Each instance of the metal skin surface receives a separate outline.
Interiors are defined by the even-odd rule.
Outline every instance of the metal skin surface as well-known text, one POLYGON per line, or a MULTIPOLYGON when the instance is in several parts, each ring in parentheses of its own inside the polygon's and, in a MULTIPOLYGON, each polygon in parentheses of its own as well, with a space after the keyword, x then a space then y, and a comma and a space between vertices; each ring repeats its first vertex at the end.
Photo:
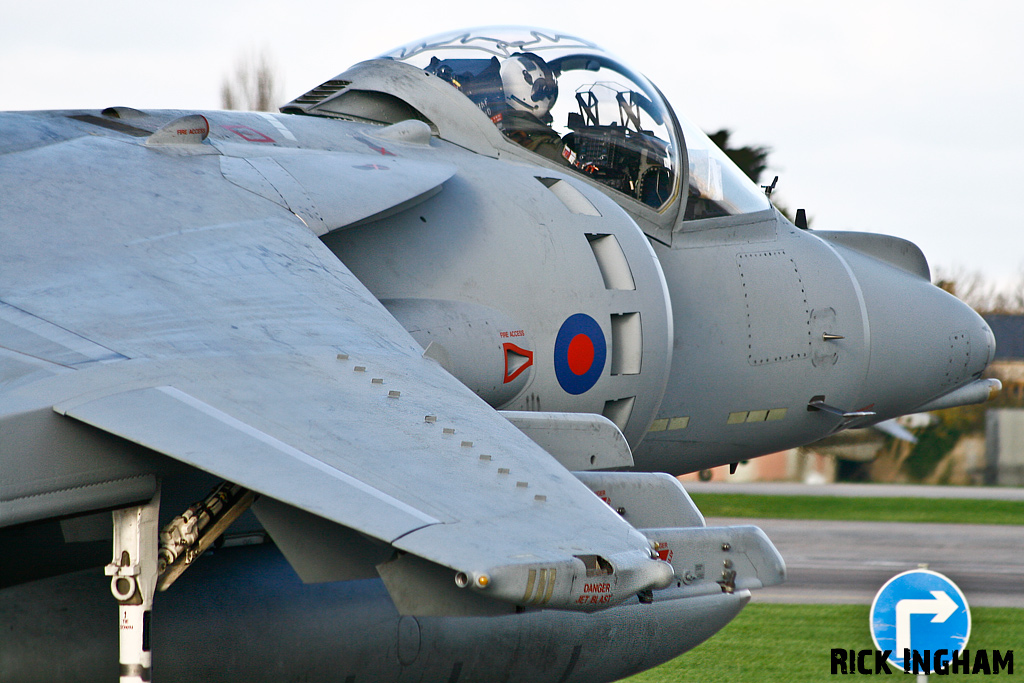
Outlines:
MULTIPOLYGON (((454 363, 464 345, 458 338, 462 327, 488 328, 492 341, 516 343, 534 352, 533 366, 517 378, 523 386, 494 406, 501 409, 605 413, 607 402, 635 398, 630 416, 618 425, 631 445, 638 445, 655 414, 667 381, 672 323, 668 308, 669 298, 661 268, 647 239, 630 218, 607 196, 563 172, 509 164, 483 157, 467 155, 458 159, 460 173, 445 185, 445 190, 406 213, 327 235, 324 242, 386 306, 401 302, 400 319, 413 317, 409 311, 418 301, 425 318, 441 299, 453 309, 467 311, 463 321, 441 325, 429 336, 413 331, 422 345, 432 339, 448 349, 454 363), (611 374, 611 352, 606 361, 606 369, 592 387, 576 395, 566 392, 556 376, 554 347, 562 324, 571 316, 583 313, 599 323, 609 353, 614 346, 611 316, 638 313, 642 326, 642 361, 637 373, 611 374), (610 289, 605 286, 587 235, 614 235, 629 264, 636 289, 610 289), (602 214, 597 216, 573 214, 537 177, 560 178, 576 187, 602 214), (484 305, 495 311, 490 319, 469 313, 484 305)), ((500 376, 504 361, 500 345, 491 344, 489 357, 479 351, 486 346, 476 343, 466 379, 488 367, 491 376, 500 376)), ((488 389, 470 381, 469 385, 486 398, 488 389)))
POLYGON ((679 474, 808 443, 845 427, 860 427, 911 412, 938 396, 977 380, 995 353, 991 332, 977 313, 918 275, 797 228, 776 213, 734 219, 734 225, 716 226, 703 232, 678 235, 671 248, 656 243, 655 248, 671 290, 675 331, 671 376, 658 418, 690 417, 686 429, 650 432, 633 454, 638 468, 679 474), (846 411, 869 410, 877 416, 852 422, 822 411, 808 411, 807 405, 815 395, 846 411), (729 421, 734 414, 785 410, 784 418, 729 421), (823 342, 823 333, 839 335, 844 338, 823 342))
MULTIPOLYGON (((980 395, 974 383, 993 355, 992 334, 976 314, 926 281, 927 265, 913 244, 869 235, 845 238, 798 230, 774 210, 685 222, 686 150, 663 209, 657 210, 504 138, 484 113, 442 79, 406 63, 376 59, 357 66, 276 113, 105 110, 0 114, 0 547, 18 549, 0 561, 0 680, 110 680, 115 675, 117 612, 109 584, 153 569, 154 555, 110 557, 115 520, 158 513, 161 528, 223 480, 263 496, 229 531, 232 543, 269 535, 281 548, 228 548, 202 558, 153 603, 152 659, 158 680, 611 681, 685 652, 729 622, 757 588, 784 581, 785 563, 763 533, 750 527, 707 528, 687 494, 665 476, 745 459, 895 416, 947 397, 980 395), (574 476, 565 463, 585 469, 629 464, 638 472, 574 476), (565 413, 601 414, 576 422, 565 413)), ((123 680, 142 680, 150 654, 128 660, 121 645, 123 680)), ((116 534, 131 548, 141 533, 121 523, 116 534)))
MULTIPOLYGON (((239 680, 273 683, 284 681, 467 681, 485 683, 496 681, 613 681, 658 664, 704 641, 732 619, 751 597, 748 591, 676 600, 657 600, 651 605, 626 604, 592 615, 540 610, 500 617, 437 618, 399 616, 379 579, 303 585, 273 547, 219 550, 204 558, 162 600, 153 623, 153 680, 222 682, 239 680)), ((117 616, 101 572, 86 571, 19 586, 0 593, 4 637, 0 649, 0 680, 39 683, 57 680, 110 681, 116 671, 116 630, 103 627, 117 616)))

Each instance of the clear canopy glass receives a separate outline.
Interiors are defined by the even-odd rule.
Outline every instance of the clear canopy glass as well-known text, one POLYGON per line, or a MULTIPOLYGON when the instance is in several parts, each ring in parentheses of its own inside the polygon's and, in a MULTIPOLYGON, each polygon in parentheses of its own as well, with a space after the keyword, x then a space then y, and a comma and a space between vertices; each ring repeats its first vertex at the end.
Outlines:
MULTIPOLYGON (((490 27, 442 34, 398 48, 380 57, 405 61, 442 78, 473 101, 510 140, 655 210, 666 211, 680 200, 681 139, 672 110, 657 89, 646 79, 591 42, 556 32, 520 27, 490 27)), ((687 146, 690 192, 685 218, 695 219, 765 210, 770 206, 763 193, 695 126, 679 119, 687 146)))
POLYGON ((695 124, 680 116, 679 121, 686 144, 689 169, 689 196, 683 220, 695 220, 756 212, 768 209, 771 205, 764 192, 716 145, 695 124))
POLYGON ((678 199, 680 153, 670 113, 655 87, 592 43, 559 33, 525 28, 499 27, 448 33, 410 44, 383 55, 417 65, 451 83, 483 110, 506 137, 529 149, 655 209, 662 209, 678 199))

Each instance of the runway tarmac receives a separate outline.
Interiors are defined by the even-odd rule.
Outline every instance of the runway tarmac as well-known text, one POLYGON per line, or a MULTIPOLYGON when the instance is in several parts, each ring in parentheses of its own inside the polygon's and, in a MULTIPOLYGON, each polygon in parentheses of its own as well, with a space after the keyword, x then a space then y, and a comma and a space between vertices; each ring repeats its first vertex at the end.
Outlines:
POLYGON ((1024 487, 934 486, 907 484, 810 484, 779 482, 754 482, 740 483, 718 482, 695 482, 685 481, 682 486, 690 493, 733 493, 762 495, 860 497, 914 497, 938 499, 979 499, 1017 501, 1024 501, 1024 487))
MULTIPOLYGON (((1024 519, 1021 526, 730 518, 707 518, 708 525, 755 524, 763 529, 785 558, 789 579, 779 586, 753 591, 752 602, 801 603, 870 604, 875 594, 890 577, 923 564, 953 580, 964 593, 970 605, 1024 608, 1024 519)), ((871 485, 717 484, 684 484, 688 492, 754 493, 768 495, 852 495, 947 498, 990 498, 1006 500, 1024 500, 1024 489, 871 485)))
POLYGON ((753 602, 799 603, 870 604, 875 594, 890 577, 924 563, 930 569, 946 575, 958 585, 971 605, 1024 608, 1024 526, 974 525, 727 518, 707 518, 708 525, 754 524, 762 528, 785 558, 788 575, 787 581, 779 586, 753 591, 753 602))

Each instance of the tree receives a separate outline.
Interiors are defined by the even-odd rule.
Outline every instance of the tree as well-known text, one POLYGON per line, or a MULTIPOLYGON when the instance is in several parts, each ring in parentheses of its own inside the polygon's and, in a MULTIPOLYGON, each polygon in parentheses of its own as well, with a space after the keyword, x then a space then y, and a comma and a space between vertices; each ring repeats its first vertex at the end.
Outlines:
POLYGON ((1024 271, 1022 271, 1014 283, 1001 285, 989 281, 980 271, 968 271, 962 268, 953 269, 937 267, 934 275, 936 285, 957 297, 981 314, 1024 314, 1024 271))
POLYGON ((735 148, 729 147, 729 139, 732 133, 729 129, 722 129, 708 135, 712 142, 717 146, 755 183, 759 183, 761 175, 767 167, 767 157, 771 151, 771 147, 761 146, 747 146, 735 148))
MULTIPOLYGON (((736 166, 756 184, 760 184, 761 176, 768 166, 768 157, 773 148, 766 146, 755 146, 729 147, 729 141, 733 131, 724 128, 708 135, 712 142, 722 150, 736 166)), ((772 201, 778 210, 792 222, 795 222, 795 216, 791 211, 776 200, 772 201)), ((812 220, 809 216, 806 223, 811 224, 812 220)))
POLYGON ((249 54, 238 60, 233 77, 225 77, 222 83, 221 93, 222 107, 229 110, 276 111, 281 98, 275 68, 268 51, 265 49, 257 55, 249 54))

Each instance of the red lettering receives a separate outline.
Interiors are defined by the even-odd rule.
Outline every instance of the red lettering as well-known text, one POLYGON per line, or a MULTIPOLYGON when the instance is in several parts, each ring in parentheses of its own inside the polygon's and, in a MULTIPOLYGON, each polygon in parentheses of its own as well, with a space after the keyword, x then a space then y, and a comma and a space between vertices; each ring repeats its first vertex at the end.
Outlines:
POLYGON ((668 548, 668 544, 664 542, 658 542, 656 550, 660 559, 667 562, 671 562, 672 558, 674 554, 672 550, 668 548))

